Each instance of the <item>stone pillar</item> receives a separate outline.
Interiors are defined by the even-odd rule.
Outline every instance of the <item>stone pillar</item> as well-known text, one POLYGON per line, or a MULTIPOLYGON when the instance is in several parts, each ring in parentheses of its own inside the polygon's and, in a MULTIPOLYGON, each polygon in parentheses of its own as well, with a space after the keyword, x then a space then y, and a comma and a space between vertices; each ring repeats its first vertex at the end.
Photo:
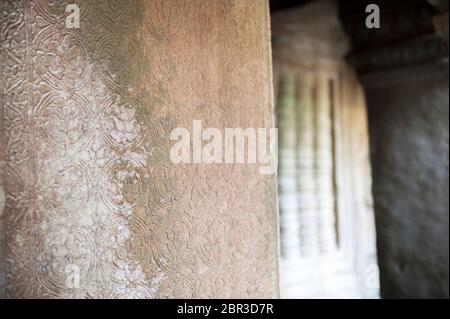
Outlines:
POLYGON ((315 154, 315 115, 313 101, 313 78, 303 73, 299 78, 298 95, 299 99, 298 104, 297 120, 298 124, 297 142, 298 162, 298 171, 297 176, 298 190, 297 194, 299 203, 299 209, 297 212, 300 218, 300 230, 297 235, 301 241, 301 246, 302 256, 313 256, 318 254, 319 250, 319 226, 316 212, 317 204, 315 170, 315 165, 316 161, 315 154))
POLYGON ((158 0, 90 1, 1 0, 1 72, 2 151, 6 163, 2 174, 6 197, 2 226, 6 231, 6 251, 0 250, 8 262, 6 296, 13 298, 177 298, 235 297, 269 298, 278 296, 276 183, 274 175, 260 175, 256 164, 173 164, 169 158, 171 130, 178 127, 191 129, 193 120, 201 120, 204 127, 264 128, 273 126, 269 16, 267 1, 215 0, 158 0), (65 8, 72 2, 80 7, 80 28, 67 28, 65 8))
POLYGON ((386 298, 448 298, 449 294, 449 203, 448 199, 449 183, 448 176, 449 142, 449 94, 448 67, 425 67, 387 72, 373 77, 366 75, 364 82, 369 109, 369 118, 374 176, 374 195, 377 224, 382 296, 386 298))
POLYGON ((406 0, 380 2, 381 28, 377 30, 363 27, 366 16, 363 1, 340 1, 343 21, 353 42, 353 50, 350 55, 350 61, 357 70, 365 92, 368 107, 373 175, 373 192, 377 231, 377 242, 381 284, 381 294, 383 298, 449 298, 449 204, 448 197, 449 181, 448 168, 449 146, 449 120, 448 48, 432 23, 436 10, 428 2, 448 10, 448 1, 431 1, 406 0))
POLYGON ((333 131, 332 102, 330 91, 330 79, 325 75, 321 75, 320 70, 315 83, 314 94, 314 113, 315 138, 314 142, 315 162, 314 169, 315 175, 316 209, 319 238, 319 252, 326 253, 336 251, 338 238, 336 214, 335 199, 336 194, 334 187, 334 157, 333 140, 334 136, 333 131))
POLYGON ((298 8, 274 14, 272 19, 275 86, 278 90, 278 124, 280 132, 279 173, 279 184, 281 236, 282 249, 286 247, 281 259, 281 283, 283 296, 298 298, 345 298, 378 297, 377 274, 372 274, 373 285, 367 285, 367 271, 377 267, 373 211, 371 203, 371 189, 366 107, 361 88, 351 69, 344 60, 349 45, 338 18, 337 7, 333 1, 316 1, 298 8), (282 84, 289 78, 288 100, 282 84), (286 112, 286 101, 289 101, 289 112, 286 112), (290 207, 289 211, 284 210, 286 206, 290 207))
POLYGON ((2 175, 4 170, 4 162, 2 156, 3 154, 0 153, 0 298, 4 298, 6 289, 6 236, 5 238, 6 232, 6 225, 4 209, 5 201, 5 195, 2 175))
POLYGON ((298 236, 301 225, 298 213, 299 208, 297 184, 297 161, 296 152, 297 138, 296 133, 298 124, 296 116, 297 100, 296 96, 297 88, 297 79, 295 75, 291 74, 285 74, 280 80, 277 114, 277 121, 279 129, 279 149, 278 153, 280 158, 279 165, 280 212, 281 226, 281 253, 286 259, 297 258, 302 254, 300 237, 298 236))

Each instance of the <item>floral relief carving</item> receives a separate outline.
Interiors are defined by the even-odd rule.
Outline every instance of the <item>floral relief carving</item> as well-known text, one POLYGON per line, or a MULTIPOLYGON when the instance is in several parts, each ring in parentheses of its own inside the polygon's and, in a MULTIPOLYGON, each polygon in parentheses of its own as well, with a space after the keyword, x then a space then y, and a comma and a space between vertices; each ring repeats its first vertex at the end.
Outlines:
POLYGON ((86 205, 89 201, 89 192, 80 191, 88 187, 89 187, 91 183, 86 173, 87 171, 83 164, 78 163, 78 165, 75 163, 68 167, 62 163, 52 163, 44 168, 41 173, 42 179, 46 181, 45 188, 42 192, 39 192, 38 200, 41 204, 46 212, 57 210, 60 215, 61 210, 77 208, 79 210, 85 209, 86 205), (81 190, 77 192, 72 191, 75 189, 81 190))
POLYGON ((186 35, 186 29, 188 24, 189 12, 192 8, 192 4, 187 1, 172 1, 156 0, 148 3, 148 6, 145 12, 147 13, 145 21, 149 34, 157 40, 161 42, 169 42, 180 39, 186 35))
POLYGON ((99 39, 96 47, 94 51, 95 59, 100 62, 98 66, 101 75, 106 85, 113 89, 114 91, 119 93, 124 91, 129 93, 137 94, 142 85, 145 63, 142 50, 139 44, 132 39, 121 37, 115 33, 111 32, 99 39))
POLYGON ((277 271, 276 212, 271 195, 275 191, 274 176, 257 175, 256 168, 233 165, 173 164, 170 160, 170 132, 177 127, 191 127, 193 118, 203 120, 205 125, 220 127, 260 127, 273 125, 260 122, 264 112, 272 112, 270 99, 260 102, 259 92, 270 89, 270 82, 254 80, 269 69, 268 33, 258 23, 268 24, 266 1, 253 0, 237 5, 238 0, 141 1, 75 0, 81 11, 81 29, 66 29, 64 23, 66 0, 1 0, 2 119, 2 150, 6 163, 4 172, 6 231, 8 270, 6 296, 11 297, 44 298, 114 298, 277 297, 277 271), (259 39, 263 44, 244 46, 250 36, 259 39), (217 32, 210 34, 202 28, 205 21, 217 32), (252 20, 240 34, 240 29, 247 19, 252 20))
POLYGON ((43 98, 37 109, 39 116, 36 122, 36 126, 41 130, 45 141, 55 147, 67 147, 79 144, 85 144, 89 139, 91 127, 90 119, 91 119, 88 103, 83 97, 75 94, 62 94, 54 92, 43 98))
POLYGON ((93 258, 92 258, 94 246, 89 235, 89 230, 85 228, 69 227, 66 225, 57 224, 51 225, 43 224, 41 226, 48 236, 43 237, 37 248, 38 253, 36 257, 39 265, 37 271, 37 279, 40 285, 39 289, 42 291, 43 296, 49 296, 57 297, 64 292, 70 294, 71 287, 66 284, 68 268, 72 265, 76 265, 79 271, 80 279, 80 285, 85 287, 89 284, 92 271, 95 267, 93 258))
POLYGON ((92 1, 76 0, 40 0, 36 1, 36 5, 35 9, 38 14, 39 18, 51 23, 52 24, 57 24, 61 25, 65 18, 65 14, 66 6, 70 4, 76 4, 80 9, 80 18, 85 18, 91 12, 92 8, 92 1))
POLYGON ((121 150, 131 148, 141 140, 143 136, 143 131, 142 127, 138 122, 136 116, 136 108, 128 104, 114 102, 110 102, 104 107, 102 123, 103 123, 102 127, 105 138, 114 146, 121 150))
POLYGON ((36 66, 36 70, 43 80, 55 89, 61 88, 67 91, 81 89, 90 79, 92 70, 90 64, 86 63, 89 58, 84 38, 80 33, 69 32, 50 26, 42 31, 36 40, 38 44, 36 51, 37 59, 39 62, 36 66))
POLYGON ((95 5, 96 15, 100 22, 106 29, 112 33, 119 31, 120 34, 128 34, 136 32, 142 22, 142 13, 141 8, 143 0, 108 0, 106 1, 96 1, 95 5))
POLYGON ((145 182, 142 172, 135 166, 131 162, 119 161, 106 168, 105 182, 102 188, 105 190, 105 201, 111 205, 113 209, 120 209, 124 215, 128 215, 132 214, 131 209, 138 204, 139 199, 142 195, 142 189, 145 182))

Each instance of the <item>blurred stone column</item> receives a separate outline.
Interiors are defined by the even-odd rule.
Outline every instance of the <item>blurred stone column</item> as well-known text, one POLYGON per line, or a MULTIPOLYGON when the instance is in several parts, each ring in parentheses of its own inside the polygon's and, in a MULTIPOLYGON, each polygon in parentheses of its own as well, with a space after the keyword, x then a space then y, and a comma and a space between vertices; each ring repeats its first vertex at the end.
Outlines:
POLYGON ((297 144, 298 162, 297 164, 298 170, 296 178, 299 186, 297 194, 299 203, 300 227, 300 232, 302 256, 313 256, 319 254, 319 239, 320 235, 319 224, 316 207, 317 207, 316 177, 315 170, 316 161, 315 154, 315 138, 316 134, 315 127, 315 106, 313 105, 314 83, 312 76, 305 73, 299 76, 300 79, 298 87, 299 94, 297 122, 298 122, 297 144))
MULTIPOLYGON (((295 116, 295 122, 282 112, 284 94, 278 94, 279 99, 277 105, 283 117, 279 118, 280 144, 284 143, 282 132, 295 130, 295 142, 289 134, 289 150, 295 149, 295 159, 291 153, 279 152, 280 174, 279 184, 282 240, 282 247, 289 247, 289 252, 295 252, 295 257, 283 254, 281 260, 281 282, 283 296, 297 298, 345 298, 376 297, 378 293, 377 287, 366 285, 366 278, 369 267, 376 267, 376 254, 373 211, 371 206, 370 165, 368 156, 367 121, 365 117, 366 106, 358 83, 344 59, 349 44, 339 20, 336 3, 332 1, 315 1, 294 9, 276 12, 272 18, 275 87, 282 90, 277 84, 288 75, 293 83, 289 85, 289 101, 295 100, 295 109, 286 113, 295 116), (286 197, 291 203, 293 195, 297 197, 296 212, 290 212, 289 218, 283 218, 286 197), (295 162, 295 169, 283 173, 283 164, 295 162), (289 236, 283 236, 285 230, 289 228, 289 236), (289 191, 284 186, 287 179, 289 183, 289 191)), ((375 284, 378 279, 376 272, 372 277, 375 284)))
POLYGON ((297 162, 296 153, 297 135, 296 137, 297 119, 296 115, 297 113, 297 78, 295 74, 281 74, 279 90, 277 113, 278 118, 277 122, 279 129, 279 169, 280 215, 282 251, 282 255, 286 258, 299 258, 301 251, 301 245, 299 233, 300 227, 298 211, 297 174, 296 164, 297 162))
POLYGON ((314 123, 315 128, 314 132, 315 139, 314 143, 315 163, 314 167, 315 171, 316 195, 316 210, 319 233, 319 252, 326 253, 337 250, 337 236, 335 199, 334 178, 333 131, 332 104, 330 92, 330 79, 319 71, 315 82, 314 97, 315 102, 314 109, 315 114, 314 123))

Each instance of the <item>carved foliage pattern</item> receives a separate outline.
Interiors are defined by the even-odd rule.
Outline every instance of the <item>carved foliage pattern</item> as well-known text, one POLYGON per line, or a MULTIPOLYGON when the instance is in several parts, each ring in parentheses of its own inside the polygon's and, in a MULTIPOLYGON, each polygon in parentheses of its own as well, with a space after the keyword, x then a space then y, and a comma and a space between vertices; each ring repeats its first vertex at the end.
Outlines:
POLYGON ((74 1, 56 0, 2 0, 1 14, 2 108, 6 165, 4 176, 6 193, 8 282, 7 293, 8 297, 71 298, 259 297, 277 297, 277 260, 275 185, 273 176, 258 175, 256 165, 172 165, 169 159, 169 133, 175 127, 191 127, 193 118, 202 120, 204 126, 224 127, 256 127, 272 126, 267 21, 267 4, 260 0, 237 1, 173 0, 75 1, 81 7, 81 29, 67 29, 64 25, 66 5, 74 1), (73 265, 80 271, 80 285, 74 288, 66 283, 73 265))

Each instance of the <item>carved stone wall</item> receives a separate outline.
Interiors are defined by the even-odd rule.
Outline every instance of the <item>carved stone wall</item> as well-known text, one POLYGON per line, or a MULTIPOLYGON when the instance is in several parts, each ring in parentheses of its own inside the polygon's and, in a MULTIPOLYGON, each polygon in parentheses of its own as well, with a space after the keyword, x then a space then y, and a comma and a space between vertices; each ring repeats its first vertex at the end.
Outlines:
POLYGON ((2 151, 6 164, 2 173, 6 199, 1 225, 6 231, 6 250, 0 249, 7 266, 0 264, 6 274, 6 296, 14 298, 57 298, 278 297, 276 186, 276 176, 259 174, 257 165, 210 164, 174 165, 169 160, 169 132, 176 127, 191 128, 193 119, 201 120, 204 127, 273 127, 269 23, 267 2, 259 0, 155 0, 149 1, 75 0, 81 10, 81 29, 69 29, 64 25, 66 5, 75 1, 35 0, 1 0, 1 77, 2 151), (71 276, 79 273, 79 288, 71 276))

